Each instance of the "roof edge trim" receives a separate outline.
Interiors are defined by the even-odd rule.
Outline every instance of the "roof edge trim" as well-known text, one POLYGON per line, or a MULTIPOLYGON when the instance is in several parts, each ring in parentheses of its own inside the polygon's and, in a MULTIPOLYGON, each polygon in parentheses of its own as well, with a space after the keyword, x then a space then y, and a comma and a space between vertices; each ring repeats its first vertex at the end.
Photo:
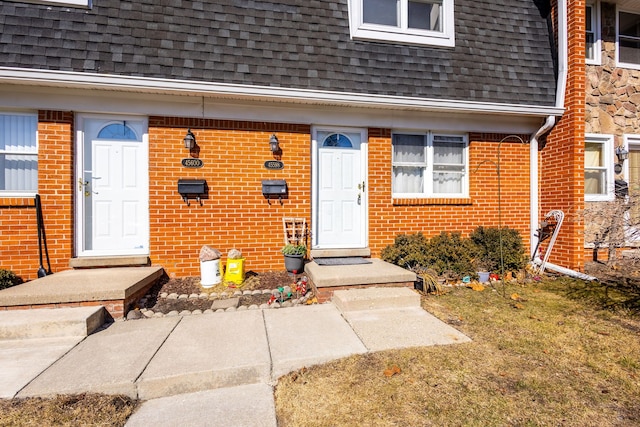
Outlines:
POLYGON ((22 68, 0 67, 0 82, 7 83, 24 84, 28 83, 42 86, 69 87, 89 89, 103 89, 200 96, 261 100, 277 102, 292 102, 325 105, 339 105, 359 107, 433 111, 474 112, 515 115, 537 116, 562 115, 564 108, 553 106, 544 106, 477 102, 473 101, 445 100, 426 98, 413 98, 393 96, 290 88, 179 80, 72 72, 28 69, 22 68))

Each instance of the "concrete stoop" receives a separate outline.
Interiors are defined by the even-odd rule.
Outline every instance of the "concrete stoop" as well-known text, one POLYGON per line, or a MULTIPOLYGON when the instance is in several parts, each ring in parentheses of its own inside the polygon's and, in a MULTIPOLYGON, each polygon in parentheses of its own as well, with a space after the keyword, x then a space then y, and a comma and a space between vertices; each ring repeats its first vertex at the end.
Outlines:
POLYGON ((15 339, 50 338, 57 337, 84 337, 90 334, 105 323, 107 314, 103 307, 77 307, 0 311, 0 340, 15 339))
POLYGON ((341 312, 378 309, 411 308, 420 308, 420 295, 416 292, 408 288, 399 287, 397 288, 375 287, 346 290, 338 290, 334 292, 332 301, 338 308, 341 312))

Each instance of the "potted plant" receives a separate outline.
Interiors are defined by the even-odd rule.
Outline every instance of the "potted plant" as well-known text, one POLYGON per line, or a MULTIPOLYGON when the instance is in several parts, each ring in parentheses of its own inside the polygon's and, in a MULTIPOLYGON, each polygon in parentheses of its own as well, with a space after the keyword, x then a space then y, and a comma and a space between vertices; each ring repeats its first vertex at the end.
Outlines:
POLYGON ((288 272, 298 273, 302 273, 304 269, 304 258, 306 254, 307 250, 306 246, 303 244, 293 244, 289 243, 284 246, 281 251, 284 255, 285 267, 288 272))

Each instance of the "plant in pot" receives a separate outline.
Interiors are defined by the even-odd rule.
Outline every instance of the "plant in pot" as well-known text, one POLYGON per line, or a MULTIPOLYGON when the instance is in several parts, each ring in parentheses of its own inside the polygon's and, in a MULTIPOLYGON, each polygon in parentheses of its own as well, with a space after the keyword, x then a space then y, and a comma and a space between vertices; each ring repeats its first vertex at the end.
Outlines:
POLYGON ((284 256, 285 267, 288 272, 297 273, 302 273, 304 269, 304 258, 306 254, 307 250, 306 246, 303 244, 293 244, 289 243, 284 246, 281 251, 284 256))
POLYGON ((490 259, 481 257, 473 262, 476 268, 476 272, 478 276, 479 282, 488 282, 490 273, 495 266, 493 262, 490 259))

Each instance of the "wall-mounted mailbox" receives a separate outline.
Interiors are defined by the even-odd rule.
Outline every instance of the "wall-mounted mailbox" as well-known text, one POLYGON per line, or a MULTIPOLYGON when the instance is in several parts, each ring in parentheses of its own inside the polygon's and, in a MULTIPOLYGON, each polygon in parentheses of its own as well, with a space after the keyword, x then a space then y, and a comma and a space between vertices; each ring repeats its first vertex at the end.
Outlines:
POLYGON ((189 205, 189 199, 195 198, 202 206, 201 197, 205 196, 208 190, 207 187, 206 180, 202 179, 178 179, 178 191, 181 196, 185 202, 189 205))
POLYGON ((275 198, 279 199, 282 204, 282 199, 287 197, 288 191, 287 184, 285 180, 262 180, 262 192, 264 196, 270 204, 270 199, 275 198))

